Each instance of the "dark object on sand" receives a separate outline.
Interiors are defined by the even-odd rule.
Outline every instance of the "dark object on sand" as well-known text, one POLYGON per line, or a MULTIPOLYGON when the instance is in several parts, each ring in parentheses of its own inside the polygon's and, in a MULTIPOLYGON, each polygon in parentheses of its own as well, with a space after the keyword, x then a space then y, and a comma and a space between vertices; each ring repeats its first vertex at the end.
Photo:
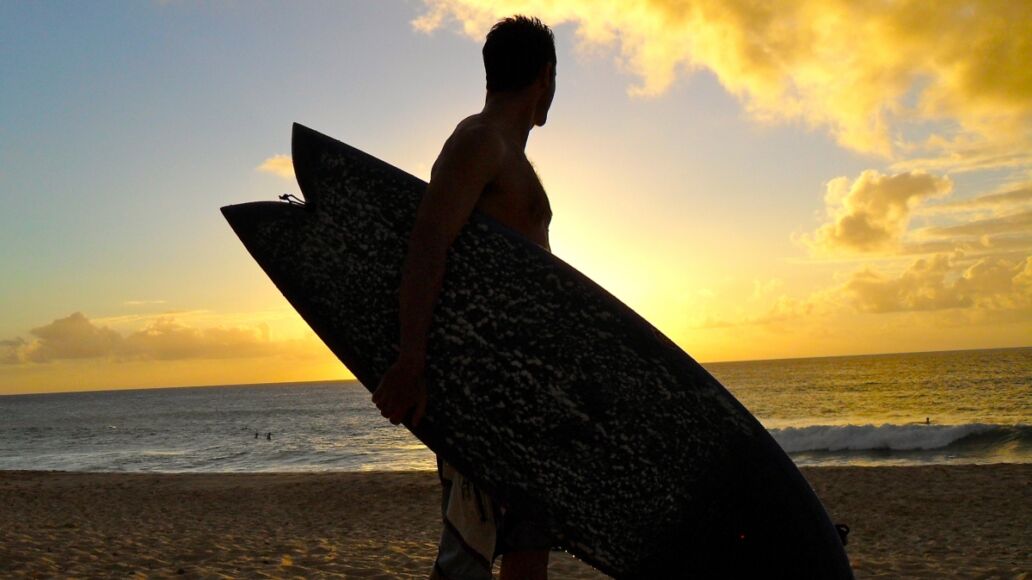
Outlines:
MULTIPOLYGON (((806 481, 765 429, 702 367, 646 321, 568 264, 477 211, 449 251, 446 276, 429 335, 427 370, 428 412, 414 435, 500 500, 546 520, 564 548, 603 571, 618 578, 852 578, 839 534, 806 481)), ((303 318, 366 387, 372 390, 397 355, 400 269, 425 182, 312 129, 294 125, 293 164, 306 203, 254 202, 221 208, 245 246, 303 318)))

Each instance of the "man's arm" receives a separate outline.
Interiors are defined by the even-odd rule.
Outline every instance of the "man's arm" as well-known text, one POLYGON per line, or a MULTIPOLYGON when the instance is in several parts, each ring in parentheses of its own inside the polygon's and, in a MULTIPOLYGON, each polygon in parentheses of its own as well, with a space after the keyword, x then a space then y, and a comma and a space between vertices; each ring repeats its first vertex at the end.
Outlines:
POLYGON ((394 424, 401 422, 415 406, 412 425, 417 426, 425 410, 426 396, 422 375, 425 365, 427 337, 435 303, 443 283, 447 251, 467 221, 484 189, 498 173, 506 147, 497 135, 484 128, 474 127, 457 133, 445 144, 418 210, 403 267, 399 297, 400 315, 400 351, 398 359, 387 372, 373 395, 373 401, 387 418, 394 424))

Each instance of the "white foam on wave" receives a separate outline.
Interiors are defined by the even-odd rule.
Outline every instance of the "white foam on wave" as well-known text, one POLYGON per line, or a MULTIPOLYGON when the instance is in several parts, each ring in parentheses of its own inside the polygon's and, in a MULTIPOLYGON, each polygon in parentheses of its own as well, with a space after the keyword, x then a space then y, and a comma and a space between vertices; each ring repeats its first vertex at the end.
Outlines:
POLYGON ((974 423, 957 425, 932 425, 916 424, 906 425, 890 424, 876 425, 870 424, 858 425, 790 427, 770 430, 772 436, 786 452, 825 451, 901 450, 927 450, 943 448, 967 436, 999 429, 997 425, 974 423))

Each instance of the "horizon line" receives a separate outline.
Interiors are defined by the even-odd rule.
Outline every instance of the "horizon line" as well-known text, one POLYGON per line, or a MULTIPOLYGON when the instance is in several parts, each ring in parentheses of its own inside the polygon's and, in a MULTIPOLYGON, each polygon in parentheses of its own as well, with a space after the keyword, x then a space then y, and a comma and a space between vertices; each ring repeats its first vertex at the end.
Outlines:
MULTIPOLYGON (((299 381, 287 381, 260 383, 241 383, 186 385, 172 385, 138 386, 119 388, 111 388, 28 392, 22 393, 0 393, 0 397, 78 393, 96 393, 122 391, 135 391, 169 389, 235 388, 252 387, 266 387, 286 385, 307 385, 321 383, 360 383, 356 378, 349 379, 323 379, 299 381)), ((871 357, 899 355, 945 353, 984 351, 1030 349, 1032 345, 1002 347, 893 352, 866 353, 842 355, 826 355, 756 359, 739 359, 701 362, 697 361, 701 366, 740 363, 811 360, 816 359, 871 357)))

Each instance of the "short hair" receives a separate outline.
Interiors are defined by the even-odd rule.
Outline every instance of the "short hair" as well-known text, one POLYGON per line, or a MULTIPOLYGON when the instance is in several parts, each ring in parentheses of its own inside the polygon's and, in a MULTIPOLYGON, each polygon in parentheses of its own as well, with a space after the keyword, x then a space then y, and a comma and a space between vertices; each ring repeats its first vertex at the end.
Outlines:
POLYGON ((486 73, 487 91, 508 91, 519 90, 531 85, 544 66, 549 63, 556 65, 556 56, 553 32, 537 18, 516 15, 497 22, 487 35, 482 52, 486 73))

